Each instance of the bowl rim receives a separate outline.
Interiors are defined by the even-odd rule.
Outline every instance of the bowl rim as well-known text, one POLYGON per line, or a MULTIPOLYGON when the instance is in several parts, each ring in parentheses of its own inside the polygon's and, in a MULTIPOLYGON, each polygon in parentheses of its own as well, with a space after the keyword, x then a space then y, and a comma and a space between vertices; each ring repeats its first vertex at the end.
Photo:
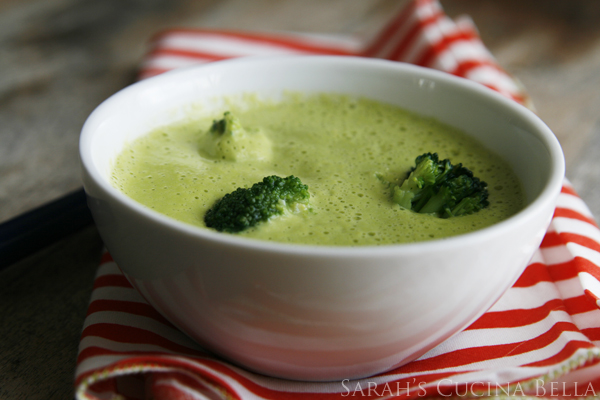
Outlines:
MULTIPOLYGON (((164 227, 192 237, 222 245, 230 245, 260 251, 294 254, 312 254, 324 257, 337 257, 341 255, 355 257, 395 254, 399 252, 416 253, 431 251, 439 251, 484 242, 534 218, 538 211, 546 208, 550 203, 554 203, 563 183, 565 171, 564 155, 558 139, 550 129, 535 113, 524 106, 479 83, 441 71, 402 62, 354 56, 304 55, 285 55, 283 56, 248 56, 179 68, 132 84, 120 90, 106 99, 95 108, 85 121, 82 128, 79 143, 80 164, 83 171, 104 194, 124 206, 130 211, 164 227), (327 245, 291 244, 243 237, 217 232, 180 221, 153 210, 132 199, 109 183, 95 167, 92 154, 92 145, 94 134, 91 122, 102 117, 112 105, 148 87, 157 86, 200 72, 205 72, 224 67, 242 68, 246 64, 265 63, 271 66, 282 65, 287 62, 302 63, 338 63, 367 68, 382 68, 393 69, 401 73, 418 74, 420 78, 425 78, 456 86, 482 96, 515 114, 532 125, 549 153, 553 168, 547 181, 540 193, 532 202, 515 214, 504 220, 482 229, 454 236, 411 243, 376 245, 343 246, 327 245)), ((88 192, 85 182, 84 189, 88 192)))

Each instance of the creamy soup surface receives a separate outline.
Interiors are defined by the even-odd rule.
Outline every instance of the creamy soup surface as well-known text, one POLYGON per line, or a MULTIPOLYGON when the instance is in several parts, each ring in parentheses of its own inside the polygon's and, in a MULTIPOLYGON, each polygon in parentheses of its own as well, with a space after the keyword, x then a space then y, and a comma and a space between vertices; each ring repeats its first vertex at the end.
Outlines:
POLYGON ((299 177, 309 188, 311 197, 309 210, 286 213, 235 235, 259 239, 290 243, 325 245, 356 246, 414 242, 454 236, 492 225, 518 212, 524 205, 522 188, 516 176, 502 159, 465 134, 432 118, 423 117, 388 104, 333 94, 306 96, 291 94, 277 103, 247 99, 240 104, 228 104, 224 110, 159 128, 127 145, 113 163, 112 181, 115 186, 143 205, 181 221, 207 229, 204 223, 204 214, 221 197, 239 187, 248 187, 270 175, 299 177), (403 209, 392 203, 389 189, 378 176, 390 181, 401 182, 414 164, 416 156, 426 152, 437 152, 440 158, 449 158, 453 164, 461 163, 488 184, 490 207, 471 215, 444 219, 403 209), (239 142, 216 150, 208 135, 214 120, 222 119, 224 111, 229 111, 238 118, 244 131, 239 142))

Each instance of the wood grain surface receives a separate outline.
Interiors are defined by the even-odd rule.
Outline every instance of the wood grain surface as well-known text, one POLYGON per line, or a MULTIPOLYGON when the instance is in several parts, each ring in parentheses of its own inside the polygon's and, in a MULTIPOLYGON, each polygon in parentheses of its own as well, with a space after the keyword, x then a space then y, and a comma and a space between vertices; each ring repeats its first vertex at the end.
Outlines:
MULTIPOLYGON (((77 149, 79 132, 86 117, 103 99, 134 81, 137 68, 154 33, 164 28, 175 26, 273 31, 292 31, 352 35, 367 38, 375 34, 401 5, 396 0, 0 0, 0 223, 81 187, 77 149)), ((596 0, 442 0, 442 5, 451 17, 468 13, 477 25, 484 41, 504 68, 521 80, 530 93, 538 114, 556 134, 565 150, 568 176, 595 215, 600 217, 600 116, 600 3, 596 0)), ((102 244, 94 227, 90 226, 0 272, 0 399, 65 399, 73 397, 73 378, 78 341, 102 244)))

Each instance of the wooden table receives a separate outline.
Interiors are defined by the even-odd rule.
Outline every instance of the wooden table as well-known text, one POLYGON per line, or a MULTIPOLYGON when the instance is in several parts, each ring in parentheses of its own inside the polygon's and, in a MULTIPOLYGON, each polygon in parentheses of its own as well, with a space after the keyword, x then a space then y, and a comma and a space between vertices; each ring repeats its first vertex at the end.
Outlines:
MULTIPOLYGON (((79 130, 86 117, 103 99, 133 81, 137 67, 147 48, 148 39, 159 29, 175 26, 351 34, 367 38, 377 32, 400 6, 398 0, 158 0, 152 1, 0 0, 0 223, 81 187, 77 150, 79 130)), ((553 130, 564 147, 567 163, 567 175, 595 215, 600 217, 600 134, 600 24, 600 3, 596 0, 441 0, 449 16, 469 14, 480 29, 481 36, 502 66, 521 80, 530 93, 539 115, 553 130)), ((94 226, 90 226, 0 271, 0 399, 64 399, 73 397, 72 385, 78 341, 102 244, 94 226)))

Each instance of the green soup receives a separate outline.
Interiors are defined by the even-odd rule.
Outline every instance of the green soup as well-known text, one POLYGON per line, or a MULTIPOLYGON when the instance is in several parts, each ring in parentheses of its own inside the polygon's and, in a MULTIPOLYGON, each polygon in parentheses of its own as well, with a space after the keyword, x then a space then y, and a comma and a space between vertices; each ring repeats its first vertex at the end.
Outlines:
POLYGON ((203 219, 205 213, 219 198, 239 187, 249 187, 269 175, 297 176, 308 186, 311 196, 309 209, 279 216, 235 235, 271 241, 306 244, 352 246, 414 242, 457 235, 490 226, 518 212, 523 206, 523 194, 517 177, 502 159, 465 134, 432 118, 426 118, 387 104, 339 95, 326 94, 314 96, 290 96, 278 103, 254 101, 239 107, 228 107, 246 129, 244 139, 236 143, 224 143, 217 150, 206 135, 214 120, 222 117, 223 112, 159 128, 128 145, 115 161, 112 179, 115 186, 134 199, 148 207, 178 220, 207 229, 203 219), (490 207, 471 215, 444 219, 403 209, 391 201, 391 193, 377 176, 393 181, 403 181, 418 155, 427 152, 437 152, 441 158, 449 158, 452 163, 461 163, 488 184, 490 207))

